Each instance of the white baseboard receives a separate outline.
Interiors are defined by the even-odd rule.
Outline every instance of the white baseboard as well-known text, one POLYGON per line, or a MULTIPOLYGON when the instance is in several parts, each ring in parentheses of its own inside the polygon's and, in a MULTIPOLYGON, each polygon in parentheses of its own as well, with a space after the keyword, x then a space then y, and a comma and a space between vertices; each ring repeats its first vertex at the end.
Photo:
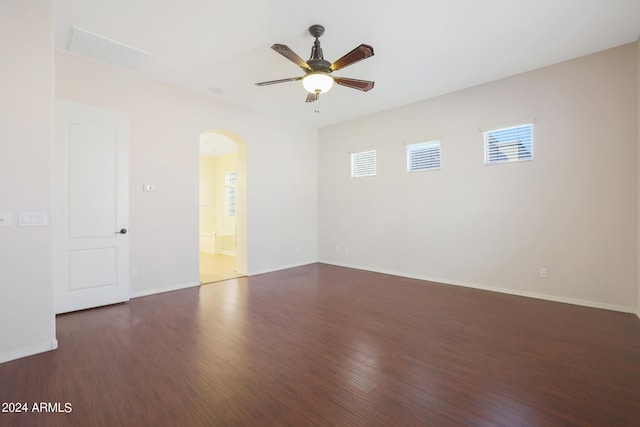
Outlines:
POLYGON ((157 288, 148 290, 136 291, 131 294, 131 298, 136 298, 156 294, 178 290, 194 287, 200 286, 200 282, 193 282, 189 283, 169 286, 161 288, 157 288))
POLYGON ((237 256, 237 252, 235 251, 226 250, 222 250, 222 254, 224 255, 231 256, 237 256))
POLYGON ((280 266, 266 269, 249 271, 245 274, 248 276, 252 276, 269 273, 282 270, 299 267, 306 265, 313 264, 317 263, 317 261, 305 261, 305 262, 294 264, 280 266))
POLYGON ((58 348, 58 341, 54 339, 53 341, 42 343, 37 345, 24 348, 14 351, 0 354, 0 363, 8 362, 9 361, 18 359, 49 351, 54 350, 58 348))
POLYGON ((640 318, 640 311, 636 312, 636 308, 578 299, 557 296, 545 294, 510 289, 474 283, 410 274, 388 270, 328 261, 320 261, 318 262, 339 266, 391 275, 445 284, 501 293, 563 303, 602 309, 627 313, 636 313, 640 318))

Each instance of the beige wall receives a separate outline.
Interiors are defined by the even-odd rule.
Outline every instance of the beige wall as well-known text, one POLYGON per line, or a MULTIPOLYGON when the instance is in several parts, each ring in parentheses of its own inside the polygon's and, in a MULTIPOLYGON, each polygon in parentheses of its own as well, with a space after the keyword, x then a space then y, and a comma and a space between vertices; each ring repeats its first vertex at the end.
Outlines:
POLYGON ((51 178, 53 174, 52 138, 53 128, 53 49, 52 4, 51 0, 3 0, 0 4, 0 54, 3 59, 0 68, 0 124, 3 153, 0 157, 0 211, 12 212, 13 225, 0 227, 0 362, 56 348, 52 285, 52 206, 51 178), (19 211, 39 211, 48 213, 49 225, 37 227, 17 227, 19 211))
POLYGON ((319 255, 320 261, 470 286, 635 312, 637 284, 636 275, 637 253, 637 99, 636 44, 621 47, 320 130, 319 143, 319 255), (481 127, 511 123, 526 118, 536 118, 534 161, 514 164, 484 166, 481 127), (442 150, 442 171, 406 174, 403 141, 419 138, 440 139, 442 150), (378 176, 371 178, 351 180, 348 150, 376 147, 378 154, 378 176), (539 278, 540 267, 548 268, 549 278, 539 278))

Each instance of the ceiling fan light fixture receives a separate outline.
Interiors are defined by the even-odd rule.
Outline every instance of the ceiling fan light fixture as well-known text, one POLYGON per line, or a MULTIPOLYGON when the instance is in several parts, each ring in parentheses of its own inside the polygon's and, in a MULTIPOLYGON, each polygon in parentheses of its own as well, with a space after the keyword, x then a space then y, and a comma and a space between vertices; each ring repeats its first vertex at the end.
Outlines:
POLYGON ((343 69, 348 66, 374 55, 372 46, 365 44, 361 44, 332 63, 324 59, 319 38, 324 32, 324 26, 316 24, 309 27, 309 32, 315 39, 312 49, 310 58, 307 62, 285 45, 276 43, 270 47, 272 49, 302 69, 306 75, 302 76, 254 83, 258 86, 265 86, 275 84, 302 80, 304 89, 308 92, 305 102, 316 102, 319 98, 319 94, 328 92, 334 84, 366 92, 374 88, 374 82, 370 81, 339 77, 333 78, 330 73, 343 69))
POLYGON ((302 80, 303 85, 306 90, 311 93, 316 93, 318 94, 327 92, 332 88, 334 81, 333 77, 327 73, 323 72, 313 72, 307 74, 302 80))

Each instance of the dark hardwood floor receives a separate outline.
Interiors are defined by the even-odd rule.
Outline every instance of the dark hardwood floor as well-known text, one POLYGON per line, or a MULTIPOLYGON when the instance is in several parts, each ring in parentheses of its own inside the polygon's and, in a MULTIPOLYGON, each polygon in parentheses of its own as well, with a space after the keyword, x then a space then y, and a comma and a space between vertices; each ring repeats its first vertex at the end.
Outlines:
POLYGON ((633 315, 456 287, 320 264, 312 265, 136 299, 124 304, 62 315, 57 320, 59 350, 0 364, 0 402, 59 403, 62 411, 69 402, 71 413, 0 413, 1 426, 380 426, 640 426, 640 319, 633 315))

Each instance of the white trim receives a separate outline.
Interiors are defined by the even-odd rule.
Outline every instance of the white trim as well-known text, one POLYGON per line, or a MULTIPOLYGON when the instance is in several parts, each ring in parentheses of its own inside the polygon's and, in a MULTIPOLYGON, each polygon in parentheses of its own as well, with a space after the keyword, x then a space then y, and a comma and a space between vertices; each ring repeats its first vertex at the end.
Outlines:
POLYGON ((237 256, 237 252, 236 251, 226 250, 223 249, 222 252, 223 255, 232 256, 237 256))
POLYGON ((639 308, 636 312, 637 317, 640 319, 640 310, 639 308))
POLYGON ((293 264, 280 266, 261 270, 251 271, 246 274, 248 276, 252 276, 269 273, 298 267, 318 263, 318 261, 308 261, 297 264, 293 264))
POLYGON ((467 282, 440 278, 396 272, 391 270, 379 269, 342 263, 326 261, 320 261, 318 262, 339 266, 385 274, 433 282, 495 292, 550 301, 608 310, 633 314, 636 313, 640 318, 640 313, 637 313, 635 307, 630 307, 585 300, 517 290, 467 282))
POLYGON ((425 140, 423 141, 417 142, 410 144, 405 144, 406 168, 406 172, 410 174, 423 172, 436 171, 441 171, 441 144, 440 140, 425 140), (426 164, 427 168, 417 169, 412 169, 411 153, 412 153, 421 149, 436 149, 438 154, 437 159, 437 167, 431 165, 430 160, 426 164))
POLYGON ((54 339, 54 340, 36 345, 20 349, 20 350, 0 354, 0 363, 4 363, 9 361, 18 359, 49 351, 54 350, 58 348, 58 341, 54 339))
POLYGON ((169 286, 161 288, 158 288, 147 290, 132 292, 130 296, 132 298, 136 298, 167 292, 195 287, 200 286, 200 282, 191 282, 189 283, 169 286))
POLYGON ((377 152, 376 148, 371 150, 356 152, 350 154, 351 172, 351 179, 361 178, 374 177, 377 175, 377 152), (367 161, 360 161, 358 157, 361 155, 372 158, 367 158, 367 161))
POLYGON ((534 148, 535 132, 533 123, 527 123, 525 124, 505 127, 483 132, 484 158, 484 163, 486 166, 500 164, 528 161, 533 161, 534 155, 534 148), (530 131, 530 138, 527 144, 515 136, 520 134, 520 129, 528 127, 530 131), (498 141, 497 139, 490 141, 493 133, 505 132, 507 133, 501 137, 509 137, 509 141, 498 141), (529 157, 521 158, 521 147, 528 149, 529 157), (500 154, 504 155, 505 159, 495 158, 500 154), (489 148, 492 143, 494 148, 489 148), (513 134, 515 129, 516 135, 513 134))

